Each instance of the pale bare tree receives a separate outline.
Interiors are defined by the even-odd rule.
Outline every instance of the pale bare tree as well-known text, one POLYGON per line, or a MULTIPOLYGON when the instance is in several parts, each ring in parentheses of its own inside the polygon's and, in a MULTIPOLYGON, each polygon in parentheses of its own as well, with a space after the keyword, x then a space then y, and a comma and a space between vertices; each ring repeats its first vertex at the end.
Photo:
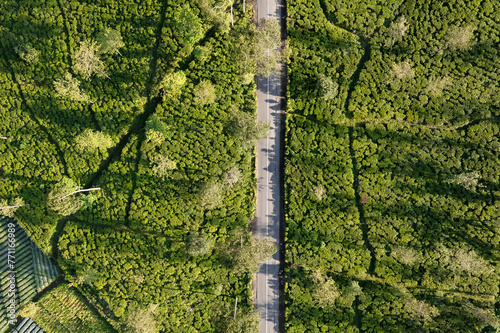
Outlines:
POLYGON ((341 294, 334 280, 318 271, 314 271, 312 274, 312 279, 314 283, 315 288, 313 294, 313 299, 319 307, 323 308, 328 307, 333 307, 336 301, 341 295, 341 294))
POLYGON ((240 169, 239 170, 236 166, 232 166, 226 173, 224 177, 224 179, 229 188, 232 188, 237 184, 241 182, 243 178, 243 175, 240 169))
POLYGON ((30 206, 27 204, 25 204, 23 199, 19 197, 17 197, 8 202, 4 199, 0 200, 0 214, 6 216, 13 217, 18 208, 26 206, 30 206))
POLYGON ((448 87, 452 82, 451 78, 447 76, 443 77, 431 77, 428 81, 428 82, 427 86, 425 90, 431 95, 435 97, 437 97, 441 95, 444 88, 448 87))
POLYGON ((398 246, 394 248, 393 248, 391 252, 391 255, 397 260, 402 263, 406 265, 412 265, 417 263, 421 261, 422 259, 422 254, 412 248, 403 246, 398 246))
POLYGON ((468 49, 472 46, 472 40, 474 35, 475 27, 470 25, 463 27, 450 27, 445 37, 446 40, 444 46, 446 48, 448 48, 453 51, 459 50, 464 51, 468 49))
POLYGON ((392 22, 387 30, 388 38, 385 45, 387 47, 392 47, 395 42, 402 40, 408 28, 406 18, 403 16, 401 16, 398 22, 392 22))
POLYGON ((470 303, 463 304, 463 309, 474 317, 480 321, 482 328, 487 326, 491 326, 497 330, 500 326, 499 320, 493 311, 489 309, 485 309, 477 307, 470 303))
POLYGON ((413 78, 415 75, 414 71, 409 63, 409 62, 404 61, 406 62, 394 63, 393 66, 393 75, 394 79, 399 81, 402 80, 407 80, 413 78))
POLYGON ((98 55, 100 47, 98 43, 94 41, 90 40, 86 40, 81 43, 78 49, 75 54, 75 61, 74 68, 75 72, 79 73, 85 80, 89 80, 91 76, 95 74, 96 76, 101 78, 105 77, 109 78, 106 73, 104 64, 98 55))
POLYGON ((122 38, 120 32, 114 29, 108 28, 104 28, 97 36, 97 42, 99 45, 99 53, 108 53, 112 54, 117 53, 121 56, 122 55, 118 50, 123 47, 124 43, 122 38))
POLYGON ((153 168, 152 166, 153 174, 158 177, 163 178, 172 170, 176 169, 177 165, 176 162, 171 160, 169 156, 163 155, 155 155, 152 160, 153 168))
POLYGON ((156 320, 154 316, 154 311, 150 305, 148 308, 144 309, 145 308, 135 307, 129 309, 125 317, 124 323, 124 327, 123 331, 126 333, 157 333, 157 327, 156 320))
POLYGON ((85 94, 83 92, 80 88, 80 84, 78 80, 72 76, 69 72, 65 72, 62 77, 54 81, 54 87, 56 92, 56 96, 79 102, 83 102, 86 103, 90 102, 89 97, 85 94))
POLYGON ((223 199, 223 194, 224 190, 222 185, 216 182, 209 182, 204 184, 200 192, 200 204, 203 208, 207 209, 211 209, 215 208, 221 204, 223 199))

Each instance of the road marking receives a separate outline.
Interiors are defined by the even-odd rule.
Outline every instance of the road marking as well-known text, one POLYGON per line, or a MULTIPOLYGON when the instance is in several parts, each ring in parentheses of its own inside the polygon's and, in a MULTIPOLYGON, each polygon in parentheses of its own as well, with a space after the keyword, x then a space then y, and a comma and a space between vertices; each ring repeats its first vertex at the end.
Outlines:
MULTIPOLYGON (((266 238, 268 237, 269 229, 269 212, 268 214, 269 198, 268 196, 269 192, 269 174, 270 170, 269 151, 269 137, 272 136, 270 132, 266 140, 266 157, 267 165, 268 169, 266 173, 267 180, 266 181, 266 238)), ((266 333, 267 333, 268 313, 268 265, 269 259, 266 263, 266 289, 265 304, 266 312, 265 321, 266 333)), ((269 121, 269 99, 270 81, 268 75, 267 81, 267 85, 266 108, 266 120, 269 121)))

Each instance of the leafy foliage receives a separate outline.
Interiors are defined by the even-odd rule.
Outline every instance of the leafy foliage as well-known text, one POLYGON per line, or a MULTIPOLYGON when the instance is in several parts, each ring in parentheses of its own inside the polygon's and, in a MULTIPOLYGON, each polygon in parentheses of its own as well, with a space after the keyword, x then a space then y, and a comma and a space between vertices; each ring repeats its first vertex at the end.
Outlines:
POLYGON ((75 138, 77 147, 79 150, 88 152, 93 151, 98 149, 102 149, 104 150, 112 147, 114 143, 113 142, 110 136, 104 133, 90 130, 91 129, 87 129, 75 138))

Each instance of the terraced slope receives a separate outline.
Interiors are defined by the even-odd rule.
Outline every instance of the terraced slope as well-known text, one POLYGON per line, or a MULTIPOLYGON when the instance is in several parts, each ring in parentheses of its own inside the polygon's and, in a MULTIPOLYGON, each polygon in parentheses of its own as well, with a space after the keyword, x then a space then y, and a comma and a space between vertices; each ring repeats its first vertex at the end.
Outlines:
POLYGON ((44 333, 45 331, 38 326, 31 318, 26 317, 23 320, 12 333, 44 333))
POLYGON ((32 300, 36 294, 42 290, 58 277, 58 273, 56 268, 50 261, 32 241, 14 219, 6 217, 0 217, 0 258, 1 262, 0 281, 0 294, 2 298, 0 309, 0 332, 5 331, 8 325, 7 306, 12 298, 8 296, 11 288, 15 288, 15 299, 16 309, 32 300), (14 252, 9 246, 9 240, 15 240, 14 252), (15 272, 15 283, 11 278, 14 274, 11 272, 15 272))

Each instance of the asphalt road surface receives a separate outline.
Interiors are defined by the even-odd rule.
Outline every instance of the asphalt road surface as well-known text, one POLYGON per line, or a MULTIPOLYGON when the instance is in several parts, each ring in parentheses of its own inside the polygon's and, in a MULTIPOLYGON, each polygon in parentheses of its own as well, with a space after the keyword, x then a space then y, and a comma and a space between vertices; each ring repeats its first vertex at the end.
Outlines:
MULTIPOLYGON (((279 331, 279 260, 280 246, 279 242, 280 224, 282 213, 280 204, 281 198, 280 188, 281 174, 281 158, 280 154, 281 144, 282 112, 284 107, 282 85, 282 73, 273 74, 268 78, 257 78, 257 120, 270 122, 270 136, 257 142, 256 172, 257 180, 256 226, 255 231, 257 238, 271 238, 276 244, 278 251, 268 262, 263 265, 257 274, 255 286, 256 292, 255 302, 261 318, 261 333, 271 333, 279 331)), ((257 0, 257 17, 259 21, 263 18, 276 18, 280 21, 283 0, 257 0)))

